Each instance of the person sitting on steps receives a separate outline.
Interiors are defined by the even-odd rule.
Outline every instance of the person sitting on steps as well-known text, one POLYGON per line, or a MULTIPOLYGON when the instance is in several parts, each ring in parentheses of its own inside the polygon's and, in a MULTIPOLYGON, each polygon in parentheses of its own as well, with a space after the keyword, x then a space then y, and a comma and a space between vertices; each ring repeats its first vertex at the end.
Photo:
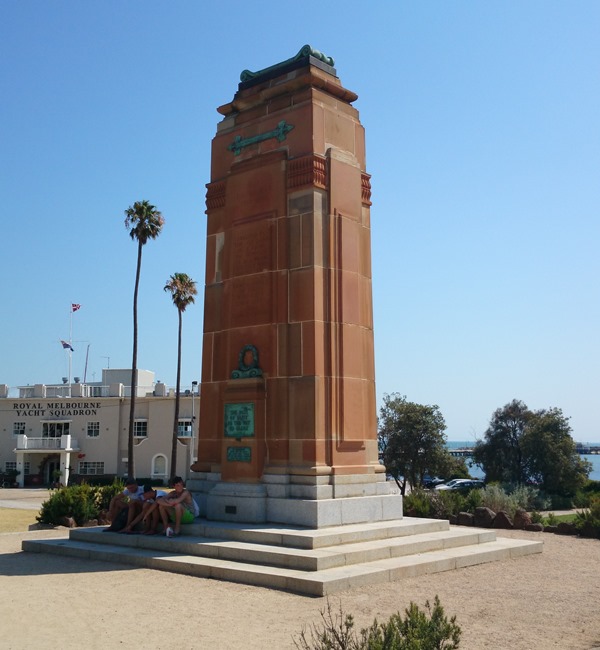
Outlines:
POLYGON ((191 494, 185 487, 184 481, 181 477, 175 476, 170 481, 173 491, 166 497, 161 499, 157 502, 161 519, 165 530, 165 535, 168 537, 178 536, 181 531, 181 524, 192 523, 198 514, 198 507, 191 494), (169 523, 174 522, 174 527, 169 523))
POLYGON ((142 510, 126 527, 118 532, 129 534, 136 534, 135 527, 140 521, 144 521, 144 527, 143 534, 152 535, 157 534, 157 526, 159 522, 158 500, 167 496, 167 492, 163 490, 158 490, 154 489, 148 484, 143 487, 142 502, 142 510))
POLYGON ((140 511, 142 507, 142 497, 144 490, 143 486, 139 486, 135 478, 126 479, 124 490, 112 498, 109 505, 108 518, 112 524, 102 532, 118 532, 124 525, 118 520, 124 518, 124 512, 127 508, 127 525, 131 522, 140 511))

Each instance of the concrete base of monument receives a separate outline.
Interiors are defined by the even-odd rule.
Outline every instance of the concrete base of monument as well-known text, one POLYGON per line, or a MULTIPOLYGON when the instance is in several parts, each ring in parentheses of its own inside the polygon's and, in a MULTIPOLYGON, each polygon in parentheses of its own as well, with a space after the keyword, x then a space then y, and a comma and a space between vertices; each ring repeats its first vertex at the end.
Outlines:
MULTIPOLYGON (((183 526, 181 536, 172 538, 163 536, 104 534, 101 527, 70 529, 69 538, 31 539, 22 542, 23 551, 57 554, 85 560, 84 572, 90 560, 116 562, 129 566, 147 568, 291 591, 312 596, 323 596, 344 590, 501 560, 517 561, 526 554, 542 552, 543 541, 496 538, 496 531, 471 527, 450 527, 448 521, 404 517, 396 520, 315 528, 277 524, 249 524, 218 522, 197 519, 195 523, 183 526)), ((514 572, 518 581, 519 564, 506 564, 506 570, 514 572)))
POLYGON ((207 475, 188 481, 188 487, 193 493, 200 506, 201 515, 212 521, 221 521, 245 523, 275 523, 318 528, 370 522, 402 519, 402 499, 396 487, 380 476, 350 475, 338 477, 336 481, 329 477, 308 477, 284 475, 265 475, 261 483, 242 483, 219 481, 217 474, 207 475))

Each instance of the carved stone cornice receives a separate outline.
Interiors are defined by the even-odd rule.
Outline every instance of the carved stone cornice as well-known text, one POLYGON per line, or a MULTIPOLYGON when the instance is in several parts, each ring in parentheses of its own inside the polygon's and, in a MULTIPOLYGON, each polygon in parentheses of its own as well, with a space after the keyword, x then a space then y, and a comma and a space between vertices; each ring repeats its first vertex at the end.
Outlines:
POLYGON ((370 180, 371 176, 365 173, 361 173, 361 196, 363 205, 368 206, 372 206, 371 197, 371 185, 370 180))
POLYGON ((224 207, 225 205, 225 181, 219 181, 217 182, 206 184, 207 189, 206 196, 206 204, 207 210, 224 207))
POLYGON ((327 176, 327 170, 326 159, 321 156, 313 154, 305 157, 289 160, 287 167, 287 189, 296 189, 309 185, 321 188, 326 190, 327 176))

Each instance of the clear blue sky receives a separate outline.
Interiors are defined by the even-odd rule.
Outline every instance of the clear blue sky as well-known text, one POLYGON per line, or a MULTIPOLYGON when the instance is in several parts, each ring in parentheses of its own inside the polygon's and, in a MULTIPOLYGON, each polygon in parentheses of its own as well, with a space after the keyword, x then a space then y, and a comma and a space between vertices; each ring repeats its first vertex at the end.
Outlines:
POLYGON ((359 94, 356 104, 366 129, 368 170, 372 175, 373 282, 378 406, 384 393, 399 392, 412 401, 438 405, 447 421, 449 439, 472 439, 483 434, 493 411, 516 397, 535 409, 559 406, 570 418, 576 440, 600 441, 599 415, 600 323, 600 2, 327 2, 225 2, 90 0, 1 0, 0 5, 0 192, 2 199, 0 384, 58 383, 69 367, 59 339, 68 339, 70 302, 83 305, 73 318, 73 375, 83 376, 86 350, 90 344, 87 378, 100 380, 102 367, 131 367, 132 302, 136 249, 123 224, 123 211, 136 200, 149 199, 167 219, 161 238, 145 246, 141 281, 139 367, 154 370, 158 379, 175 384, 177 314, 162 286, 173 272, 185 272, 199 282, 200 298, 185 314, 182 384, 200 379, 204 270, 204 185, 209 181, 210 143, 220 118, 215 107, 232 100, 242 69, 257 70, 292 56, 307 42, 334 58, 343 85, 359 94))

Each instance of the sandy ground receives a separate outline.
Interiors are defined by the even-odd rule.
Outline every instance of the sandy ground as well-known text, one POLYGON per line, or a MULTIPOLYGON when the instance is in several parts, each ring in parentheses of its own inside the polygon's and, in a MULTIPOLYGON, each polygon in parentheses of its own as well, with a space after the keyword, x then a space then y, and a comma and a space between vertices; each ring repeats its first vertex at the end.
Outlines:
MULTIPOLYGON (((20 649, 39 648, 144 648, 269 649, 274 650, 292 648, 301 628, 319 620, 326 601, 262 588, 208 580, 143 569, 132 569, 114 564, 21 552, 21 541, 28 537, 66 536, 64 530, 0 534, 0 648, 20 649)), ((600 648, 600 541, 557 536, 552 534, 503 531, 504 536, 544 540, 543 554, 343 592, 330 598, 332 607, 354 615, 358 628, 388 617, 413 601, 421 606, 437 594, 448 615, 456 615, 463 632, 461 647, 467 650, 488 648, 517 650, 554 648, 567 649, 600 648)))

